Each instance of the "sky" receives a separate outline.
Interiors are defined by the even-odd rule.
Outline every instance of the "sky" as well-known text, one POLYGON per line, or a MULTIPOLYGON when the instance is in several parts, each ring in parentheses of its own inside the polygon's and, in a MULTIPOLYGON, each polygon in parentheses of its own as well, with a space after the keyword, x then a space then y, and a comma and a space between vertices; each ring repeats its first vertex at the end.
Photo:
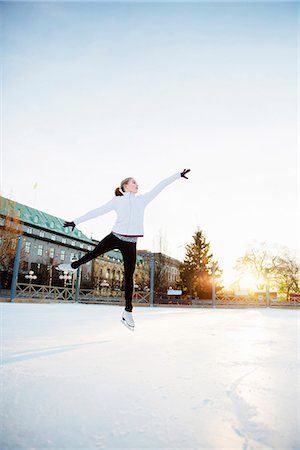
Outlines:
MULTIPOLYGON (((204 232, 212 252, 223 270, 223 279, 226 284, 235 279, 233 268, 237 259, 254 243, 263 242, 285 246, 294 251, 299 250, 299 104, 299 5, 294 2, 210 2, 175 3, 79 2, 1 2, 1 177, 0 194, 69 221, 105 203, 114 196, 114 190, 125 177, 132 176, 138 181, 140 193, 146 192, 163 179, 186 168, 191 169, 188 180, 181 179, 166 188, 145 210, 145 236, 139 239, 137 248, 164 252, 180 260, 198 227, 204 232), (160 234, 164 241, 162 248, 159 243, 160 234)), ((112 230, 116 214, 112 212, 79 225, 83 232, 99 241, 112 230)))

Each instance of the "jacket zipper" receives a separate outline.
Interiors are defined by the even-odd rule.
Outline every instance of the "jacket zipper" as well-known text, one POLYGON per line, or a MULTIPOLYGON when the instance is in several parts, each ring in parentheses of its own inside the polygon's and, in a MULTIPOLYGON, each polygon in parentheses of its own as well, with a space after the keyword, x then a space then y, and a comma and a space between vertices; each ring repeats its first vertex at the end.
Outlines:
POLYGON ((127 231, 127 236, 129 232, 129 228, 131 221, 131 192, 129 195, 129 219, 127 231))

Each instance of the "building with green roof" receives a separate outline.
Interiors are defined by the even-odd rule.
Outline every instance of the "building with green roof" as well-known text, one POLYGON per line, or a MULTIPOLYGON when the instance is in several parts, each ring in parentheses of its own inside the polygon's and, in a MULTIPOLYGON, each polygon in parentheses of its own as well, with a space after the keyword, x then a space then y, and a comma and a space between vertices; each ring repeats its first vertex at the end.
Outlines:
MULTIPOLYGON (((29 206, 4 197, 0 196, 0 251, 5 247, 1 244, 5 241, 6 220, 14 218, 21 223, 23 237, 21 261, 19 271, 19 278, 21 282, 29 270, 33 270, 37 276, 36 284, 48 284, 50 277, 52 285, 61 285, 61 280, 59 280, 59 271, 53 269, 62 262, 69 262, 82 256, 87 252, 91 250, 97 245, 99 241, 89 238, 76 227, 72 232, 71 228, 64 228, 63 224, 65 220, 29 206)), ((105 266, 102 277, 111 276, 110 271, 106 269, 110 265, 116 266, 113 270, 118 266, 118 273, 123 275, 123 262, 122 253, 117 249, 108 252, 97 258, 97 269, 102 261, 105 266)), ((93 287, 95 275, 93 272, 93 266, 94 260, 82 265, 82 287, 93 287)), ((2 271, 11 273, 12 267, 2 267, 2 271)), ((142 257, 137 254, 137 265, 142 264, 142 257)), ((100 279, 98 274, 97 278, 100 279)))

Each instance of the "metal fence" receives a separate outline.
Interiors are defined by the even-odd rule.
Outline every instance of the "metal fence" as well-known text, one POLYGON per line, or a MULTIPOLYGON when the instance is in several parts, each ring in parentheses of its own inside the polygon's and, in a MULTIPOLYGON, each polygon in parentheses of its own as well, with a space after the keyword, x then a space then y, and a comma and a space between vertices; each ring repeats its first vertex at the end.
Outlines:
MULTIPOLYGON (((41 285, 29 283, 21 283, 17 282, 16 289, 15 302, 22 299, 25 301, 27 300, 47 302, 76 302, 76 289, 69 287, 64 287, 41 285)), ((93 303, 124 304, 124 291, 108 289, 79 289, 78 303, 93 303)), ((150 292, 145 293, 137 291, 133 292, 133 304, 149 305, 150 299, 150 292)))
MULTIPOLYGON (((41 285, 29 283, 17 283, 16 290, 15 301, 50 302, 75 302, 89 304, 114 304, 125 305, 124 291, 116 290, 105 288, 101 289, 97 288, 93 289, 79 289, 78 299, 76 299, 76 289, 73 287, 64 287, 41 285)), ((300 296, 291 294, 288 299, 282 299, 278 298, 269 300, 252 296, 216 295, 215 307, 278 307, 282 306, 291 307, 300 307, 300 296)), ((196 299, 182 296, 170 297, 166 293, 154 292, 153 301, 153 305, 170 306, 203 307, 213 307, 213 299, 196 299)), ((133 304, 143 306, 151 306, 150 292, 133 291, 133 304)))
POLYGON ((247 296, 222 295, 221 295, 220 296, 216 296, 216 300, 217 304, 224 306, 231 306, 240 305, 261 307, 292 306, 300 306, 300 298, 296 298, 291 295, 287 299, 279 297, 273 298, 269 298, 268 295, 262 296, 249 295, 247 296))

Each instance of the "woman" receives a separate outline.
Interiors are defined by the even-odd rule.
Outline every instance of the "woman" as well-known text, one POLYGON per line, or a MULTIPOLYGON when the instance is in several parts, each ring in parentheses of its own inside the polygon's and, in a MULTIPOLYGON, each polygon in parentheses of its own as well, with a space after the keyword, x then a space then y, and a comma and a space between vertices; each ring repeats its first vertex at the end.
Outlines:
POLYGON ((144 229, 143 224, 145 207, 168 185, 174 181, 182 177, 189 179, 185 176, 191 169, 184 169, 183 171, 175 174, 163 180, 148 192, 142 195, 135 195, 138 191, 138 185, 135 179, 131 177, 124 179, 119 187, 115 189, 115 196, 109 201, 100 207, 90 211, 71 222, 64 222, 64 227, 72 227, 72 232, 78 224, 106 213, 114 209, 117 214, 117 218, 111 233, 102 239, 93 250, 85 254, 82 258, 69 264, 59 264, 58 269, 71 272, 76 271, 79 266, 113 249, 119 249, 122 253, 124 264, 125 286, 125 309, 123 312, 121 322, 133 331, 135 325, 132 314, 133 275, 134 275, 136 259, 136 248, 137 238, 143 236, 144 229))

